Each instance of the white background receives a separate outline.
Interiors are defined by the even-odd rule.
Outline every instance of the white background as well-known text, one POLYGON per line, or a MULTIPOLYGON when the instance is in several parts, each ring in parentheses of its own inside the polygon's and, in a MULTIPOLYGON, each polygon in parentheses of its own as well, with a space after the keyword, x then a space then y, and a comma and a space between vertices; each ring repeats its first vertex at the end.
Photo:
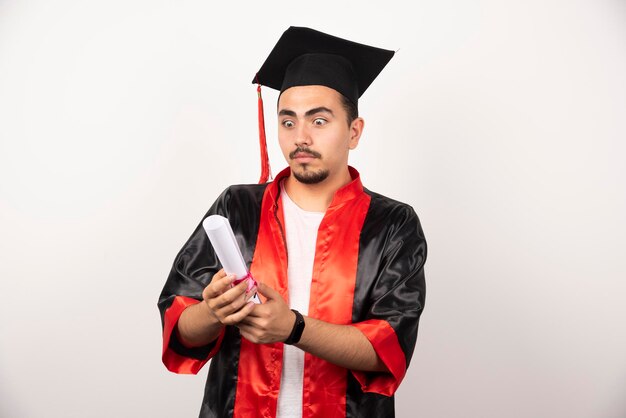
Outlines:
MULTIPOLYGON (((120 1, 0 1, 0 417, 192 417, 198 414, 206 371, 195 377, 170 374, 160 363, 161 335, 156 302, 174 257, 217 195, 231 183, 256 183, 259 173, 255 86, 249 82, 288 25, 305 26, 399 52, 361 100, 360 109, 367 122, 365 133, 351 160, 368 188, 413 205, 420 217, 429 243, 427 302, 411 367, 397 395, 398 418, 626 417, 626 263, 624 255, 626 234, 626 2, 615 0, 483 0, 298 2, 120 1)), ((265 89, 268 138, 274 173, 285 166, 275 140, 275 93, 265 89)))

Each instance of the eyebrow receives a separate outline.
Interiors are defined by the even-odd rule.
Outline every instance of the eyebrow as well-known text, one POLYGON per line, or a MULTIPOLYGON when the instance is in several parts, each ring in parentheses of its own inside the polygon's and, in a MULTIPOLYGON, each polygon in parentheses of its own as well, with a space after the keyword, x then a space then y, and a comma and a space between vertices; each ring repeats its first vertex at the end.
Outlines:
MULTIPOLYGON (((308 110, 305 114, 304 117, 309 117, 315 114, 320 113, 327 113, 333 116, 334 116, 334 114, 332 110, 326 107, 322 106, 308 110)), ((288 116, 295 117, 297 116, 295 112, 291 110, 285 109, 281 109, 278 114, 280 116, 288 116)))

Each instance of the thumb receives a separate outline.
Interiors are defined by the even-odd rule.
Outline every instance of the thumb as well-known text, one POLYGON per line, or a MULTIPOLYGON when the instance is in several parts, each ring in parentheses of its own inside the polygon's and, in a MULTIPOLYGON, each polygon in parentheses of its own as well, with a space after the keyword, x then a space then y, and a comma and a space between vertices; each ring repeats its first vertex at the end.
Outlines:
POLYGON ((257 282, 257 290, 261 295, 265 297, 269 300, 282 299, 282 298, 278 292, 268 285, 262 282, 257 282))

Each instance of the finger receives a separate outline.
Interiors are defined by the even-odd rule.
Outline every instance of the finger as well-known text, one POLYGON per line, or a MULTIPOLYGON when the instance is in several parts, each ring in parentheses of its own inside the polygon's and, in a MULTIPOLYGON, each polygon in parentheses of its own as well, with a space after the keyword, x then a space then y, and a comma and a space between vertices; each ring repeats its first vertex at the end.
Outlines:
POLYGON ((212 284, 217 284, 217 282, 227 277, 228 277, 224 269, 220 269, 218 272, 213 275, 209 283, 209 285, 212 284))
POLYGON ((226 280, 230 277, 225 273, 224 268, 215 273, 208 284, 203 291, 203 298, 206 299, 214 297, 219 294, 219 290, 221 289, 220 281, 226 280))
POLYGON ((248 301, 252 299, 256 294, 257 293, 257 289, 255 285, 254 287, 245 293, 246 301, 248 301))
POLYGON ((215 314, 222 323, 226 324, 225 319, 234 313, 239 311, 247 302, 244 295, 241 295, 235 300, 229 304, 214 310, 215 314))
POLYGON ((227 275, 224 269, 222 268, 212 277, 212 281, 214 280, 218 280, 227 276, 227 275))
MULTIPOLYGON (((235 302, 243 295, 244 295, 248 285, 244 282, 242 282, 237 285, 227 290, 209 301, 209 304, 213 309, 218 310, 227 307, 235 302)), ((245 295, 243 298, 245 303, 245 295)), ((240 306, 236 306, 237 310, 240 306)))
POLYGON ((249 320, 252 325, 257 326, 259 325, 259 321, 266 319, 271 317, 275 307, 273 303, 266 303, 264 304, 255 304, 254 308, 251 313, 247 316, 246 320, 249 320))
POLYGON ((226 275, 225 273, 220 275, 221 271, 215 274, 211 282, 205 289, 203 292, 203 299, 212 299, 217 297, 222 294, 228 290, 235 279, 235 275, 226 275))
POLYGON ((239 324, 243 320, 245 320, 246 316, 251 312, 254 307, 254 302, 248 302, 240 309, 234 313, 226 317, 223 323, 227 325, 232 325, 239 324))
POLYGON ((251 312, 244 318, 240 321, 238 325, 241 326, 253 327, 252 314, 252 309, 251 312))
POLYGON ((250 328, 246 326, 238 326, 240 330, 240 334, 246 339, 251 342, 255 343, 259 341, 256 338, 253 334, 253 329, 250 328))

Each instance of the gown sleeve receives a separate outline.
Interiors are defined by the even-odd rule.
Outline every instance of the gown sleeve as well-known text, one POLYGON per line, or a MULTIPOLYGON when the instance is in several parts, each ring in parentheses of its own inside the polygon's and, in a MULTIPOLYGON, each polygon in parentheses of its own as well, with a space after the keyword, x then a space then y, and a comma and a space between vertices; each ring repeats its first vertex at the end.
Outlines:
MULTIPOLYGON (((200 222, 191 236, 176 257, 157 304, 160 312, 163 332, 162 360, 167 369, 175 373, 188 374, 196 374, 208 360, 216 354, 220 347, 224 334, 223 328, 216 341, 204 347, 190 348, 185 347, 176 336, 176 326, 181 314, 187 307, 200 302, 202 298, 202 292, 209 283, 214 274, 222 268, 200 222)), ((230 198, 230 190, 226 189, 211 207, 203 219, 210 215, 217 214, 227 217, 230 198)))
POLYGON ((392 396, 400 384, 407 370, 416 342, 419 319, 424 307, 425 299, 425 285, 424 266, 427 250, 425 238, 418 217, 410 206, 405 206, 391 224, 384 248, 379 269, 369 296, 369 308, 363 321, 352 324, 367 337, 378 355, 389 371, 384 373, 355 371, 351 371, 364 392, 372 392, 387 396, 392 396))

